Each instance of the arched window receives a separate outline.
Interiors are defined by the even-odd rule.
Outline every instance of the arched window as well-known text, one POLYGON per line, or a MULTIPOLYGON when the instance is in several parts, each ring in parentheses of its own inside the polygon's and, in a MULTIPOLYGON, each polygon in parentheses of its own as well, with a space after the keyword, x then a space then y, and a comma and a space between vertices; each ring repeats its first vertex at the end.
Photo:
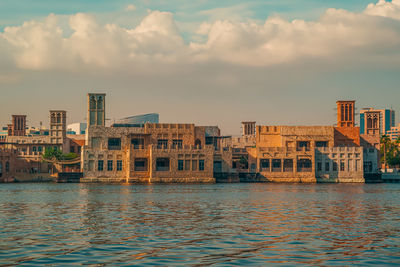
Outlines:
POLYGON ((90 109, 96 109, 96 104, 95 97, 93 96, 91 96, 90 101, 90 109))
POLYGON ((97 109, 103 109, 103 100, 102 96, 99 96, 97 102, 97 109))

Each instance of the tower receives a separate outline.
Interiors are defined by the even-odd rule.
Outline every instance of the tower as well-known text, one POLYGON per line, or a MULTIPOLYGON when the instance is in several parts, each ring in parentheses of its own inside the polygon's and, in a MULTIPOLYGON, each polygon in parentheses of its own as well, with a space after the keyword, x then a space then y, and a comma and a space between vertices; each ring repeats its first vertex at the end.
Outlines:
POLYGON ((88 113, 87 117, 88 123, 88 127, 93 126, 105 126, 105 94, 89 93, 87 98, 88 102, 88 113))
POLYGON ((50 113, 50 129, 49 133, 50 135, 51 143, 56 144, 63 144, 64 140, 66 137, 66 111, 58 110, 51 110, 50 113))
POLYGON ((25 136, 26 134, 26 115, 12 115, 11 134, 11 136, 25 136))
POLYGON ((355 101, 351 100, 347 101, 337 101, 337 127, 355 127, 355 101))
POLYGON ((242 122, 242 135, 245 136, 255 136, 256 127, 256 122, 252 121, 244 121, 246 122, 242 122))

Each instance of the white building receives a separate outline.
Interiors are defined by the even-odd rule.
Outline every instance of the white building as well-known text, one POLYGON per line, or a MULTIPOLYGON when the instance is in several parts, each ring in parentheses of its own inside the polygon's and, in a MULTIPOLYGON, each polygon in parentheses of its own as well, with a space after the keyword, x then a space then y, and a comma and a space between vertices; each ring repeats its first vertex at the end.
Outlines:
POLYGON ((78 135, 85 134, 87 126, 87 123, 72 123, 74 124, 69 124, 67 127, 67 134, 74 134, 78 135))

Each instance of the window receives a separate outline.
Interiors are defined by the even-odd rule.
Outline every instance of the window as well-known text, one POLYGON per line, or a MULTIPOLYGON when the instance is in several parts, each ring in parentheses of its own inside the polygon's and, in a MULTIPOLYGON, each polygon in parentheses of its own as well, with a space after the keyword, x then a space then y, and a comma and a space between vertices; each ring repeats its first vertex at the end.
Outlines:
POLYGON ((372 172, 372 168, 373 168, 372 162, 368 161, 364 162, 364 172, 372 172))
POLYGON ((185 170, 190 170, 190 160, 185 160, 185 170))
POLYGON ((112 171, 113 169, 113 160, 108 160, 107 163, 107 171, 112 171))
POLYGON ((205 164, 204 160, 199 160, 199 171, 204 171, 204 164, 205 166, 204 162, 205 164))
POLYGON ((108 141, 108 149, 111 150, 121 150, 121 139, 119 138, 109 138, 108 141))
POLYGON ((337 172, 338 170, 338 166, 337 162, 333 162, 333 171, 337 172))
POLYGON ((10 166, 9 162, 6 162, 5 165, 5 172, 9 172, 10 170, 10 166))
POLYGON ((317 169, 318 171, 322 171, 322 162, 317 162, 317 169))
POLYGON ((181 171, 184 169, 184 161, 182 160, 178 160, 178 170, 181 171))
POLYGON ((36 146, 33 146, 32 149, 33 152, 36 152, 37 150, 36 146))
POLYGON ((117 171, 122 171, 123 167, 122 168, 123 164, 122 166, 122 160, 117 160, 117 171))
POLYGON ((41 152, 42 152, 42 147, 40 146, 38 146, 38 151, 41 152))
POLYGON ((132 144, 134 149, 140 149, 144 147, 144 139, 142 138, 133 138, 135 139, 131 139, 131 144, 132 144))
POLYGON ((261 159, 260 162, 260 167, 261 171, 265 170, 269 170, 270 166, 270 160, 268 159, 261 159))
POLYGON ((312 161, 309 159, 299 159, 297 163, 297 171, 300 172, 311 172, 312 170, 312 161))
POLYGON ((329 162, 325 162, 325 171, 328 172, 329 172, 330 168, 330 166, 329 162))
POLYGON ((345 165, 344 161, 341 161, 340 164, 340 171, 345 171, 345 165))
POLYGON ((166 139, 158 139, 157 146, 158 149, 167 149, 168 147, 168 140, 166 139))
POLYGON ((308 141, 299 141, 298 140, 297 145, 298 150, 304 150, 308 151, 310 148, 310 142, 308 141))
POLYGON ((103 164, 104 164, 103 160, 98 160, 98 171, 103 171, 103 164))
POLYGON ((70 151, 71 153, 75 153, 75 147, 74 146, 70 146, 70 151))
POLYGON ((281 172, 281 159, 272 159, 272 171, 275 172, 281 172))
POLYGON ((156 161, 156 171, 169 171, 170 169, 170 159, 168 158, 157 158, 156 161))
POLYGON ((147 159, 145 158, 136 158, 135 161, 134 166, 134 170, 137 171, 147 171, 147 159))
POLYGON ((173 148, 181 149, 182 147, 182 143, 183 143, 181 139, 177 139, 173 140, 173 148))
POLYGON ((197 165, 197 160, 192 160, 192 171, 197 171, 197 167, 198 163, 197 165))

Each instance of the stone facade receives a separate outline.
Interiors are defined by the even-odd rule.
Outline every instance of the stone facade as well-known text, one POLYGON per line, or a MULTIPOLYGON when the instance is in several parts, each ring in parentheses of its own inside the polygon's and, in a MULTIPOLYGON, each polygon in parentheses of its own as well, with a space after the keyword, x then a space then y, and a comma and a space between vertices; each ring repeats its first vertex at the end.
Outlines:
POLYGON ((14 151, 7 149, 4 148, 4 146, 0 146, 0 182, 4 182, 9 180, 14 177, 15 169, 15 165, 14 167, 15 159, 15 155, 14 151))
POLYGON ((364 182, 363 157, 364 156, 362 147, 334 147, 330 148, 317 148, 315 152, 316 170, 316 177, 318 182, 364 182))
POLYGON ((256 140, 257 162, 258 172, 262 178, 267 181, 280 182, 364 182, 363 173, 363 154, 362 149, 359 145, 360 140, 357 127, 351 127, 315 126, 258 126, 256 140))
POLYGON ((206 140, 206 127, 197 127, 193 124, 153 124, 147 123, 143 126, 124 127, 89 126, 87 133, 87 140, 82 152, 82 163, 84 175, 82 181, 125 182, 207 182, 215 182, 213 175, 213 165, 214 145, 204 145, 206 140))

